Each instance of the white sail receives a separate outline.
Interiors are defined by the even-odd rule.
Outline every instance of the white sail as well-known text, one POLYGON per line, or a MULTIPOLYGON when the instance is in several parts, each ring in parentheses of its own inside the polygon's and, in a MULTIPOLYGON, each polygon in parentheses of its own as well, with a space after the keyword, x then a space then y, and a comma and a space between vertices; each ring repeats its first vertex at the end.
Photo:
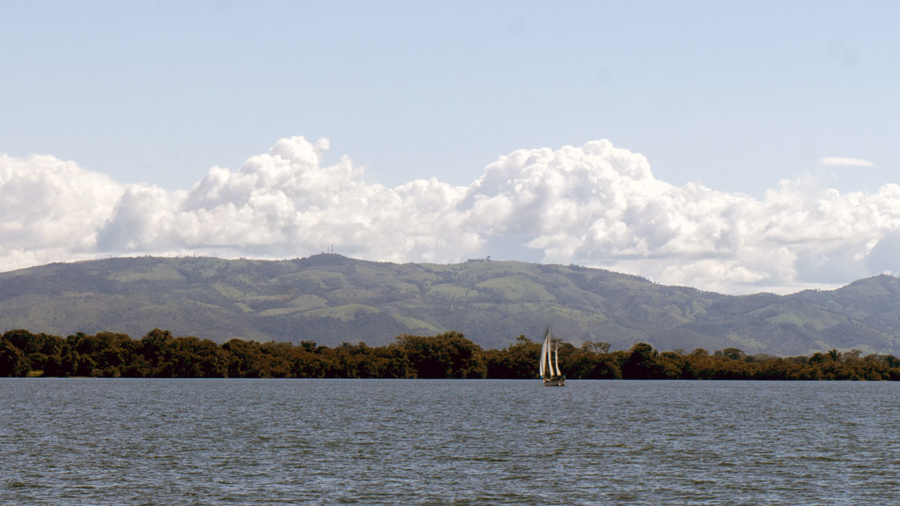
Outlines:
POLYGON ((540 361, 540 375, 545 386, 565 386, 565 379, 562 374, 558 364, 558 342, 554 343, 552 339, 550 326, 548 324, 544 337, 541 350, 540 361))
POLYGON ((547 355, 548 349, 548 345, 547 334, 545 334, 545 338, 542 346, 540 360, 540 367, 539 372, 542 379, 545 375, 545 358, 547 355))
POLYGON ((554 372, 551 357, 551 329, 549 324, 545 330, 540 359, 540 375, 543 379, 545 376, 553 376, 554 372))
POLYGON ((558 344, 557 342, 555 347, 554 354, 554 361, 555 375, 558 377, 562 376, 558 365, 558 344))

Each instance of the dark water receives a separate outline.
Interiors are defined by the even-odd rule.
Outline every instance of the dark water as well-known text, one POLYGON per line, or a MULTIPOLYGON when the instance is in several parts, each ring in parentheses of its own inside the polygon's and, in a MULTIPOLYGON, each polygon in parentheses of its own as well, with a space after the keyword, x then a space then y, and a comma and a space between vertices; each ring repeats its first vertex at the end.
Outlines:
POLYGON ((4 379, 0 381, 0 504, 86 505, 91 504, 617 504, 891 504, 900 498, 900 430, 899 384, 887 383, 675 382, 573 381, 565 388, 546 388, 533 381, 4 379))

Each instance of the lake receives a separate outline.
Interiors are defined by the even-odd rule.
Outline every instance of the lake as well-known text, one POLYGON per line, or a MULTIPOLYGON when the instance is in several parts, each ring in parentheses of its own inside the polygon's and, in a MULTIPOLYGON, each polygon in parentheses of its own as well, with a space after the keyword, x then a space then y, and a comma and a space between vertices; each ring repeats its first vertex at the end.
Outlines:
POLYGON ((566 388, 545 388, 536 380, 364 380, 18 379, 0 379, 0 504, 84 505, 89 504, 460 504, 832 504, 893 503, 900 492, 900 409, 897 383, 819 382, 571 381, 566 388))

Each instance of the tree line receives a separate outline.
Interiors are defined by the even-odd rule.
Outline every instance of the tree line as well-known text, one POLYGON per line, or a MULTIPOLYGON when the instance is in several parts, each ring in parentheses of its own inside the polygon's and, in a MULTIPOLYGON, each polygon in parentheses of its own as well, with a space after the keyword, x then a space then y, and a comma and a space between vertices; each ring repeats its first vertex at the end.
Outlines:
MULTIPOLYGON (((527 379, 536 378, 541 345, 521 335, 507 348, 484 350, 460 333, 454 331, 432 336, 400 335, 390 345, 375 347, 345 343, 333 348, 306 341, 298 344, 233 339, 221 345, 210 340, 193 337, 174 337, 170 331, 155 329, 136 341, 122 333, 101 332, 93 335, 79 333, 65 337, 12 329, 0 336, 0 377, 71 377, 202 378, 488 378, 527 379)), ((758 380, 900 380, 900 360, 891 355, 862 355, 859 351, 816 353, 811 356, 779 357, 746 354, 735 347, 710 353, 705 350, 659 352, 647 343, 637 343, 628 351, 610 351, 609 343, 585 342, 579 347, 559 342, 559 366, 569 379, 693 379, 758 380)))

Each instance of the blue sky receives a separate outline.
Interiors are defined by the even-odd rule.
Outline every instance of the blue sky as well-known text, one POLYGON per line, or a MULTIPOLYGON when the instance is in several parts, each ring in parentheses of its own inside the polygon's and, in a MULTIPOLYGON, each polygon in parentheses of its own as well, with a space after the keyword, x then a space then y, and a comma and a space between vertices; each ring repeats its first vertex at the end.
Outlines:
MULTIPOLYGON (((429 177, 454 187, 468 187, 485 174, 485 166, 518 149, 558 148, 603 139, 647 158, 654 178, 679 188, 691 182, 727 195, 746 195, 759 202, 784 179, 803 182, 801 193, 828 189, 872 195, 897 179, 900 106, 900 31, 896 27, 900 4, 889 2, 349 2, 253 2, 220 0, 193 2, 0 2, 0 152, 21 161, 37 153, 76 163, 80 170, 108 176, 119 185, 142 183, 174 192, 189 191, 216 165, 237 171, 249 157, 266 152, 281 138, 330 139, 330 150, 321 152, 321 167, 331 166, 348 154, 355 168, 366 167, 364 182, 394 187, 429 177)), ((512 243, 480 231, 482 244, 467 253, 481 254, 488 243, 516 258, 618 266, 607 249, 569 258, 520 246, 543 234, 533 230, 512 243)), ((4 265, 20 266, 52 258, 100 254, 89 247, 33 257, 31 243, 21 243, 22 259, 4 265)), ((778 290, 836 282, 793 277, 778 290)), ((422 260, 411 253, 383 254, 360 250, 378 258, 422 260)), ((173 248, 179 252, 212 245, 200 240, 173 248)), ((851 269, 845 276, 874 273, 879 268, 851 269)), ((880 228, 876 240, 895 231, 880 228)))
POLYGON ((367 179, 389 185, 432 176, 457 185, 472 182, 489 162, 516 148, 575 146, 601 137, 648 157, 657 176, 675 184, 696 180, 718 189, 760 194, 783 178, 820 169, 815 160, 831 155, 874 160, 879 169, 838 174, 838 188, 873 188, 891 179, 899 157, 891 145, 900 133, 898 7, 897 3, 759 2, 575 2, 561 3, 495 2, 219 2, 8 2, 1 4, 0 43, 6 76, 0 85, 0 151, 16 156, 47 152, 126 182, 150 182, 169 188, 189 188, 212 165, 235 167, 279 138, 297 135, 331 138, 332 150, 368 167, 367 179))

